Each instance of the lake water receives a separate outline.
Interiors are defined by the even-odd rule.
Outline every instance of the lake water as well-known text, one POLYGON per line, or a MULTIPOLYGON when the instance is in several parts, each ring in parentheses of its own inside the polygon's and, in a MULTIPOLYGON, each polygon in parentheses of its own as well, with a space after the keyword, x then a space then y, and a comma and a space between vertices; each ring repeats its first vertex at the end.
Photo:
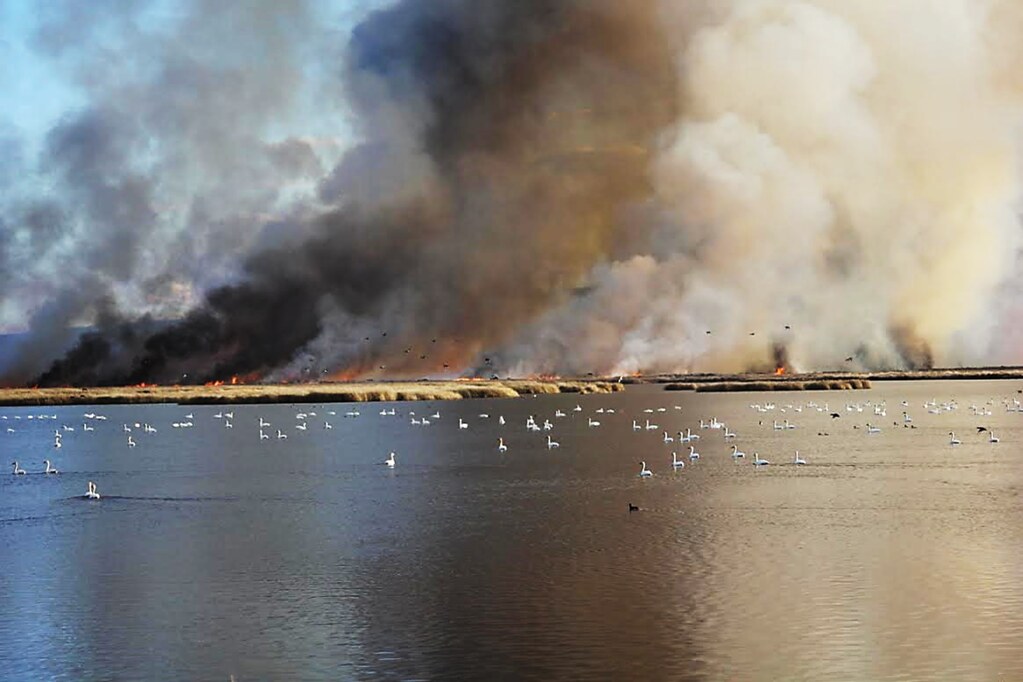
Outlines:
POLYGON ((344 417, 353 405, 127 406, 0 409, 0 446, 30 474, 0 476, 0 679, 21 680, 494 679, 1023 680, 1023 412, 1009 412, 1021 382, 878 383, 869 391, 711 394, 671 393, 640 385, 620 394, 428 403, 363 403, 358 417, 344 417), (688 461, 688 445, 664 444, 662 430, 697 432, 700 459, 673 473, 672 449, 688 461), (722 430, 698 428, 713 417, 727 424, 747 458, 733 461, 722 430), (547 450, 546 433, 526 431, 529 414, 551 421, 558 449, 547 450), (428 426, 411 425, 409 413, 440 416, 428 426), (102 500, 83 500, 88 480, 96 481, 102 500), (44 457, 52 460, 60 475, 41 475, 44 457), (991 428, 1002 441, 992 445, 977 425, 991 428), (664 427, 633 431, 632 419, 664 427), (397 453, 394 470, 380 464, 391 450, 397 453), (956 402, 934 415, 923 405, 956 402), (637 477, 643 459, 655 476, 637 477), (789 464, 797 448, 808 465, 789 464), (773 464, 752 466, 754 451, 773 464), (769 402, 776 407, 763 413, 750 406, 769 402), (260 440, 259 419, 272 423, 260 440), (774 430, 786 418, 798 428, 774 430), (127 447, 126 422, 137 447, 127 447), (903 427, 904 409, 916 428, 903 427))

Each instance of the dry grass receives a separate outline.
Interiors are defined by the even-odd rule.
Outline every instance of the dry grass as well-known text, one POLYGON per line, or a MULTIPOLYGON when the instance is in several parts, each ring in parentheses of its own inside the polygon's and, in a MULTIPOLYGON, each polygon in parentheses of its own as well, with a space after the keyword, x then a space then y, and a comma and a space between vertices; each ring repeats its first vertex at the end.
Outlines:
POLYGON ((781 381, 741 381, 715 382, 696 385, 695 392, 768 391, 848 390, 859 389, 866 389, 871 387, 870 381, 865 379, 845 379, 841 380, 781 381))
POLYGON ((529 394, 580 393, 608 393, 623 389, 621 385, 602 381, 585 381, 494 380, 490 381, 441 381, 214 386, 116 387, 90 388, 0 389, 0 405, 45 405, 175 403, 182 404, 367 402, 380 401, 451 400, 474 398, 511 398, 529 394))

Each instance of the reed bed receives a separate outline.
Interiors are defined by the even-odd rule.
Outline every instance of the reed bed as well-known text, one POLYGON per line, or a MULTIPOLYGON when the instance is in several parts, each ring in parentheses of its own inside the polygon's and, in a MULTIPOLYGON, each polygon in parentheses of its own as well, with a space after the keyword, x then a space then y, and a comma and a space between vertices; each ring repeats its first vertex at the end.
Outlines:
POLYGON ((58 405, 174 403, 181 404, 246 404, 454 400, 478 398, 513 398, 522 395, 568 393, 609 393, 623 389, 621 385, 606 381, 483 380, 479 381, 441 381, 259 385, 107 387, 85 388, 50 388, 44 389, 16 388, 0 389, 0 406, 54 406, 58 405))

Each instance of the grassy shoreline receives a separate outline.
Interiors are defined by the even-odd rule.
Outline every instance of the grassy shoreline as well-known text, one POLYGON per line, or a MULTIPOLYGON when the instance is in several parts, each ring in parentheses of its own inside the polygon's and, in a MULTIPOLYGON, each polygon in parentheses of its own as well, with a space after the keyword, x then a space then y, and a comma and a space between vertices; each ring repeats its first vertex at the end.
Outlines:
POLYGON ((348 382, 305 384, 261 384, 206 386, 159 386, 31 389, 27 388, 0 388, 0 406, 25 406, 152 403, 213 404, 302 403, 446 400, 480 398, 512 398, 524 395, 567 393, 610 393, 621 390, 628 384, 661 384, 665 390, 702 392, 840 390, 869 389, 872 381, 915 380, 1023 380, 1023 366, 865 372, 818 372, 780 375, 766 374, 667 374, 623 377, 619 379, 537 380, 532 379, 423 381, 407 382, 348 382))
POLYGON ((756 374, 666 374, 624 378, 625 383, 648 383, 663 384, 667 391, 689 390, 700 392, 757 391, 823 390, 846 390, 869 389, 874 381, 970 380, 1006 380, 1023 379, 1023 367, 979 367, 975 368, 947 368, 924 370, 897 370, 858 372, 812 372, 777 375, 764 373, 756 374))
POLYGON ((0 406, 173 403, 182 404, 229 404, 298 403, 451 400, 478 398, 514 398, 522 395, 568 393, 610 393, 624 389, 621 384, 609 381, 533 380, 476 380, 470 381, 370 382, 350 382, 303 384, 260 384, 205 386, 169 386, 64 388, 0 388, 0 406))

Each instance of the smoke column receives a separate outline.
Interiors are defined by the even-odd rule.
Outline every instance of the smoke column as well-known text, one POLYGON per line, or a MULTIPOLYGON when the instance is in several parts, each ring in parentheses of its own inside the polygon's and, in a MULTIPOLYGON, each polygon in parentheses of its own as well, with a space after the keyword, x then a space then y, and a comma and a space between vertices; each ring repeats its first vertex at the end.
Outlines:
POLYGON ((24 350, 5 372, 8 383, 87 384, 479 373, 564 373, 771 368, 779 350, 796 369, 1018 362, 1022 311, 1013 301, 1020 282, 1017 141, 1021 110, 1019 30, 1023 14, 1012 2, 910 0, 895 7, 835 0, 698 2, 584 0, 407 0, 369 12, 341 42, 304 6, 193 4, 159 41, 123 17, 76 17, 77 4, 58 10, 47 29, 55 45, 80 45, 88 67, 110 57, 88 47, 100 27, 136 51, 145 69, 82 78, 91 97, 86 107, 61 121, 48 136, 37 170, 59 189, 54 199, 24 191, 0 197, 4 212, 0 263, 21 303, 5 302, 3 319, 24 319, 31 330, 24 350), (324 132, 343 126, 358 140, 342 149, 324 132), (309 101, 323 112, 312 132, 301 134, 309 101), (90 326, 70 351, 70 321, 90 326))

